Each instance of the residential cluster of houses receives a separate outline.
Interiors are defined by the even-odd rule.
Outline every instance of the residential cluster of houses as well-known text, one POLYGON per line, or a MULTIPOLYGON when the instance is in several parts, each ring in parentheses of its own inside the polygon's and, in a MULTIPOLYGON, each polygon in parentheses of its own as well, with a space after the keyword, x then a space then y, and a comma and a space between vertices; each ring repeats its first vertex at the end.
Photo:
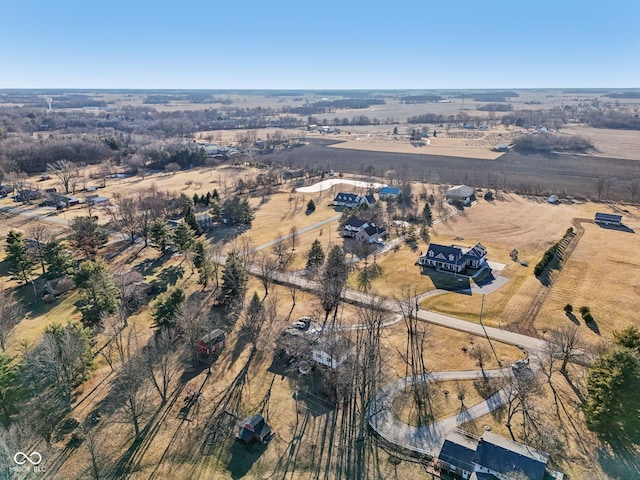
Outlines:
POLYGON ((488 431, 484 432, 480 437, 461 430, 454 430, 448 433, 441 450, 435 462, 439 469, 467 480, 501 480, 515 477, 530 480, 542 480, 546 478, 563 479, 561 472, 547 471, 548 454, 532 447, 513 441, 488 431))
MULTIPOLYGON (((110 205, 110 200, 108 197, 96 194, 90 194, 82 198, 72 194, 63 194, 58 192, 54 187, 41 190, 28 188, 19 190, 15 196, 14 201, 19 202, 34 201, 39 200, 47 205, 65 208, 69 206, 74 206, 85 202, 91 206, 106 205, 110 205)), ((3 188, 2 192, 4 192, 2 196, 6 196, 7 189, 3 188)), ((95 187, 90 190, 87 191, 95 191, 95 187)))
MULTIPOLYGON (((371 206, 377 202, 373 194, 361 195, 354 193, 339 192, 333 200, 333 205, 336 207, 355 208, 364 205, 371 206)), ((475 188, 462 184, 453 186, 446 191, 445 196, 449 202, 460 202, 464 204, 470 204, 475 198, 475 188)), ((378 192, 378 196, 380 200, 395 199, 400 195, 401 191, 398 187, 384 186, 378 192)))

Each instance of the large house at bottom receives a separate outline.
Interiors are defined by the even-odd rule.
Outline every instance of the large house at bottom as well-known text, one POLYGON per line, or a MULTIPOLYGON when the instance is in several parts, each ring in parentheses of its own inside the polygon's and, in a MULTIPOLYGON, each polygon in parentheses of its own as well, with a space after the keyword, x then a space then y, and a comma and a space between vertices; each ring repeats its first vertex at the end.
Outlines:
POLYGON ((466 479, 505 480, 517 475, 521 478, 529 480, 543 480, 545 476, 548 454, 529 446, 508 439, 488 431, 479 437, 460 430, 455 430, 447 434, 441 450, 436 461, 437 466, 441 469, 466 479))
POLYGON ((431 243, 428 248, 425 254, 421 255, 418 260, 419 265, 448 271, 458 273, 467 268, 478 269, 486 263, 486 249, 482 244, 478 243, 473 247, 469 248, 453 245, 449 246, 439 244, 431 243))

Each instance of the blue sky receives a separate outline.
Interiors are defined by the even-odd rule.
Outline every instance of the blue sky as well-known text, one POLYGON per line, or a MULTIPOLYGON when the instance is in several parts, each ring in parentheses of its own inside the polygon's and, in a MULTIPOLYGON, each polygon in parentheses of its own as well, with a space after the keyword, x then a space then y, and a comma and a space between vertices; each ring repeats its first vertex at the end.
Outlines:
POLYGON ((309 1, 231 1, 63 0, 4 0, 0 18, 0 88, 265 88, 335 89, 342 88, 538 88, 563 87, 640 87, 640 0, 615 0, 604 2, 561 0, 462 1, 450 2, 317 0, 309 1))

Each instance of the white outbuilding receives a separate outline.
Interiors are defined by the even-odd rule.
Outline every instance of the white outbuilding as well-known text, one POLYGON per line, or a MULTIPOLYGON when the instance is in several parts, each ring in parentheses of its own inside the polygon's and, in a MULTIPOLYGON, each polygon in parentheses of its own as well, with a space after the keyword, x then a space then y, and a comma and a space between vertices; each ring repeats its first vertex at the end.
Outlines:
POLYGON ((447 200, 452 201, 461 201, 464 203, 469 203, 474 195, 474 189, 464 184, 451 187, 446 192, 446 196, 447 200))

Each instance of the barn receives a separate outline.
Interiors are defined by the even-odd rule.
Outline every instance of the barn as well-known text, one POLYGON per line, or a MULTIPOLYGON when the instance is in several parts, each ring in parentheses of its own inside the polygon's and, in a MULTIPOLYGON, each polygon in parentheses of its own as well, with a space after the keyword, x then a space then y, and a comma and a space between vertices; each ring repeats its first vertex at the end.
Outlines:
POLYGON ((264 442, 270 438, 272 434, 272 428, 266 422, 262 415, 256 414, 242 421, 239 425, 239 429, 236 438, 245 443, 251 443, 255 441, 264 442))
POLYGON ((466 204, 471 202, 474 198, 474 189, 466 185, 458 185, 450 188, 446 191, 446 197, 448 201, 454 202, 458 201, 466 204))
POLYGON ((596 213, 594 222, 599 225, 608 226, 616 226, 618 227, 622 225, 622 216, 613 214, 601 213, 596 213))
POLYGON ((225 336, 223 331, 219 329, 216 329, 203 337, 198 343, 197 348, 199 356, 209 356, 213 354, 218 352, 225 347, 225 336))

